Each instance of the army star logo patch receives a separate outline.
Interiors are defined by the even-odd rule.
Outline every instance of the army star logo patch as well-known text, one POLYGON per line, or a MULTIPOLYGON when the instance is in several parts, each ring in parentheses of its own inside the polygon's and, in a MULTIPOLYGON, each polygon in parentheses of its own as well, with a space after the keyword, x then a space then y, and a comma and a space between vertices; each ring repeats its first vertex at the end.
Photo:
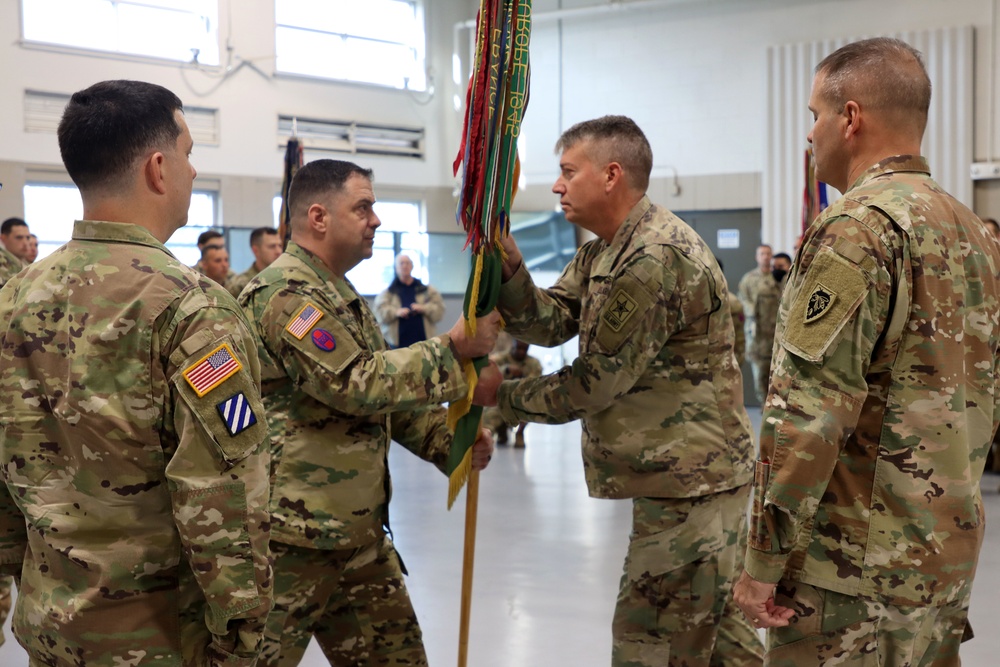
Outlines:
POLYGON ((235 436, 256 423, 257 419, 250 406, 243 392, 239 392, 216 406, 231 436, 235 436))
POLYGON ((618 332, 625 324, 635 312, 637 308, 637 302, 629 295, 625 291, 620 289, 613 295, 605 309, 603 319, 614 332, 618 332))
POLYGON ((222 343, 193 365, 183 371, 183 376, 200 399, 240 370, 242 366, 235 356, 228 343, 222 343))
POLYGON ((285 330, 301 341, 314 325, 323 317, 324 313, 311 303, 307 303, 286 325, 285 330))
POLYGON ((808 301, 804 321, 806 324, 811 323, 819 319, 829 311, 832 305, 836 301, 837 294, 820 283, 817 283, 808 301))

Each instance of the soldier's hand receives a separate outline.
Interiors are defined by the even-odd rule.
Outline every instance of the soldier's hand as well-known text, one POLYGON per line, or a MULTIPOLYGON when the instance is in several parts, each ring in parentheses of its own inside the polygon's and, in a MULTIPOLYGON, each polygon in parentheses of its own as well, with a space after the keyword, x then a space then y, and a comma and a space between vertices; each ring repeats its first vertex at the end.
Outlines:
POLYGON ((470 359, 488 355, 495 345, 500 326, 500 314, 495 310, 485 317, 477 318, 477 326, 475 338, 467 338, 465 330, 465 322, 464 317, 459 319, 449 332, 450 337, 457 355, 461 359, 470 359))
POLYGON ((491 407, 497 405, 497 389, 504 378, 495 362, 491 361, 488 365, 481 370, 479 377, 473 396, 473 404, 487 407, 491 407))
POLYGON ((502 239, 502 245, 507 257, 502 268, 502 281, 505 282, 511 278, 523 262, 523 257, 512 235, 509 235, 502 239))
POLYGON ((776 585, 757 581, 743 571, 735 585, 733 591, 734 600, 755 628, 787 627, 791 618, 794 614, 794 610, 775 604, 774 595, 776 585))
POLYGON ((484 428, 480 428, 479 435, 473 446, 472 455, 472 468, 475 470, 482 470, 486 468, 491 460, 494 449, 493 434, 489 429, 484 428))

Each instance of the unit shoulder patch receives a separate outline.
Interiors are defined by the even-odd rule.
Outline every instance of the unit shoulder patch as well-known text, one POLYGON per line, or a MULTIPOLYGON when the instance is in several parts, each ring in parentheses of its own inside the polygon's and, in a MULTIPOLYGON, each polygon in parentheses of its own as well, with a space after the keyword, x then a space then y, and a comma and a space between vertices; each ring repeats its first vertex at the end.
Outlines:
POLYGON ((216 405, 217 409, 230 435, 235 436, 256 423, 257 419, 243 391, 241 391, 216 405))
POLYGON ((620 331, 625 324, 634 314, 638 308, 638 302, 622 288, 618 288, 609 300, 606 306, 602 317, 605 323, 616 333, 620 331))
POLYGON ((239 361, 228 343, 221 343, 197 362, 182 372, 183 376, 199 398, 203 397, 242 369, 242 365, 239 361))
POLYGON ((285 326, 285 330, 297 339, 301 341, 312 328, 325 314, 317 307, 313 303, 309 302, 299 310, 297 314, 293 316, 285 326))
POLYGON ((313 329, 311 336, 312 341, 316 346, 316 347, 326 352, 332 352, 336 347, 336 340, 332 333, 325 329, 313 329))
POLYGON ((806 308, 804 322, 807 324, 815 321, 819 319, 830 311, 837 297, 837 293, 821 283, 817 282, 809 297, 806 308))

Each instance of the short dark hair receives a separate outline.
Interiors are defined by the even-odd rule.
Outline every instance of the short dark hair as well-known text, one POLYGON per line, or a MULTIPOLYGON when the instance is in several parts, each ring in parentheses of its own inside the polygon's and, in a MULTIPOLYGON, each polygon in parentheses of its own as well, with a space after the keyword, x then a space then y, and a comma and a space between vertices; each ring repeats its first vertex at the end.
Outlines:
POLYGON ((202 233, 198 236, 197 243, 199 247, 203 246, 210 241, 217 238, 223 238, 223 234, 215 230, 209 230, 202 233))
POLYGON ((58 141, 63 162, 74 183, 83 191, 99 188, 115 190, 125 186, 134 163, 150 150, 167 148, 176 141, 181 131, 174 116, 175 111, 184 110, 181 101, 174 93, 159 85, 139 81, 115 80, 101 82, 73 94, 65 109, 58 128, 58 141))
POLYGON ((816 74, 824 74, 823 87, 820 92, 824 99, 840 111, 852 99, 859 103, 913 122, 922 134, 926 125, 931 96, 931 83, 919 51, 901 40, 885 37, 877 37, 847 44, 824 58, 815 69, 816 74))
POLYGON ((213 244, 211 243, 204 246, 201 251, 201 258, 204 259, 208 255, 210 251, 217 250, 221 250, 225 251, 226 247, 221 244, 213 244))
POLYGON ((370 182, 373 178, 373 170, 365 169, 351 162, 328 159, 321 159, 307 163, 296 172, 289 189, 288 201, 292 217, 301 214, 300 208, 311 206, 319 198, 331 192, 340 192, 351 175, 358 175, 367 178, 370 182))
POLYGON ((28 226, 25 220, 17 217, 12 217, 3 221, 2 225, 0 225, 0 234, 9 235, 12 231, 14 227, 21 226, 28 226))
POLYGON ((582 141, 591 141, 592 145, 589 157, 603 166, 611 162, 616 162, 622 165, 629 183, 634 189, 645 192, 648 188, 653 159, 651 147, 644 133, 632 119, 619 115, 610 115, 577 123, 563 133, 557 142, 555 148, 557 152, 567 150, 582 141))
POLYGON ((249 242, 251 246, 257 246, 261 244, 262 240, 265 235, 278 235, 278 231, 271 227, 260 227, 253 230, 251 233, 249 242))
POLYGON ((772 260, 781 259, 787 260, 790 264, 792 261, 791 255, 781 252, 773 255, 772 260))

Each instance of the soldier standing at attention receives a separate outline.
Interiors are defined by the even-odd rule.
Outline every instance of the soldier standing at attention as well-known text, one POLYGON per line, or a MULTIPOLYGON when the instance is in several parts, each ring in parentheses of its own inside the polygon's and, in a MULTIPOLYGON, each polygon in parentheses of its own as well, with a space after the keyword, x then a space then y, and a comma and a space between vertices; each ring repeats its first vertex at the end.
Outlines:
POLYGON ((746 273, 740 280, 738 287, 738 295, 743 304, 746 317, 745 325, 745 338, 753 375, 755 395, 762 406, 767 394, 768 368, 762 362, 756 361, 753 351, 757 345, 768 345, 774 340, 768 335, 768 341, 757 341, 758 333, 757 322, 754 315, 762 291, 773 290, 772 261, 772 249, 770 245, 763 244, 757 247, 755 255, 757 267, 746 273))
POLYGON ((249 281, 270 264, 283 252, 282 241, 276 229, 269 227, 260 227, 252 231, 250 237, 250 247, 255 259, 252 265, 245 271, 237 275, 226 283, 226 288, 234 297, 238 297, 239 294, 249 281))
POLYGON ((691 228, 667 210, 653 204, 646 195, 653 157, 647 138, 632 120, 622 116, 608 116, 574 125, 558 141, 561 175, 553 186, 568 220, 599 237, 583 246, 552 288, 544 290, 535 287, 512 238, 508 238, 499 307, 513 336, 533 344, 553 347, 579 334, 580 355, 571 365, 542 378, 499 382, 498 373, 485 373, 478 388, 486 405, 497 404, 507 424, 525 421, 555 424, 582 418, 584 468, 591 497, 633 499, 633 526, 613 624, 613 666, 759 666, 762 649, 759 638, 733 603, 730 588, 739 572, 754 453, 749 420, 742 403, 742 379, 733 354, 734 333, 725 278, 710 250, 691 228))
POLYGON ((926 160, 919 155, 932 89, 919 53, 901 40, 878 38, 848 44, 818 65, 808 106, 816 119, 808 138, 816 155, 817 177, 846 194, 818 216, 806 233, 782 299, 774 370, 764 412, 746 569, 734 591, 741 608, 767 630, 767 664, 778 666, 870 664, 904 665, 959 665, 959 643, 972 635, 966 615, 985 525, 979 485, 989 444, 997 427, 1000 354, 1000 250, 978 218, 931 179, 926 160))
POLYGON ((57 131, 64 166, 81 192, 85 220, 75 222, 72 240, 7 283, 0 293, 0 486, 0 564, 5 572, 21 575, 12 629, 34 665, 197 665, 249 667, 256 660, 271 599, 267 511, 269 458, 265 420, 258 392, 259 368, 254 338, 231 295, 176 260, 163 244, 186 220, 195 171, 189 160, 192 142, 178 97, 160 86, 136 81, 105 81, 71 96, 57 131))
MULTIPOLYGON (((375 230, 381 224, 373 209, 372 172, 349 162, 324 159, 308 163, 297 172, 290 187, 291 239, 284 254, 251 281, 239 298, 258 335, 274 452, 271 513, 275 577, 275 608, 269 619, 261 666, 297 666, 312 637, 316 637, 331 665, 427 665, 421 634, 404 582, 402 565, 387 534, 391 490, 387 460, 390 439, 444 470, 451 439, 440 402, 455 400, 469 393, 460 360, 487 354, 495 342, 500 323, 497 312, 479 320, 477 338, 466 338, 463 318, 448 333, 405 348, 388 350, 372 311, 344 275, 372 253, 375 230)), ((492 439, 484 429, 474 447, 473 466, 482 470, 492 453, 492 439)))

